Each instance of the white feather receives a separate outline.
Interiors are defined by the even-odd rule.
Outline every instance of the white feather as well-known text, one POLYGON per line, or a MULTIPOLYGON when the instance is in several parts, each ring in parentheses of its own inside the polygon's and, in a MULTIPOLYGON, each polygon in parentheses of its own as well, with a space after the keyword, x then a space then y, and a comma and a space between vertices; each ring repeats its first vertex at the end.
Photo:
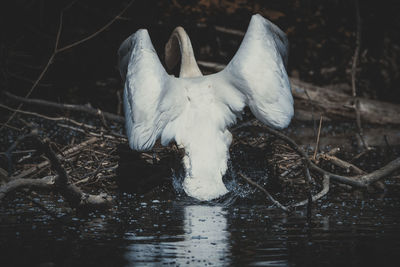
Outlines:
MULTIPOLYGON (((226 68, 217 74, 201 76, 194 58, 189 38, 181 46, 182 56, 189 55, 194 59, 184 61, 184 73, 194 73, 199 77, 176 78, 168 75, 159 60, 146 30, 140 30, 123 42, 119 51, 121 77, 126 79, 124 93, 124 105, 127 131, 130 147, 137 150, 148 150, 152 148, 156 140, 161 137, 161 141, 164 146, 174 140, 181 147, 185 148, 184 164, 186 173, 183 187, 187 194, 200 200, 212 200, 228 192, 221 178, 226 172, 230 146, 232 137, 227 128, 236 122, 236 114, 240 113, 247 104, 255 116, 264 123, 277 128, 283 128, 288 125, 293 115, 293 100, 285 67, 287 56, 287 40, 285 34, 276 26, 259 15, 254 15, 239 50, 226 68), (183 51, 185 43, 190 51, 183 51)), ((180 36, 186 34, 183 29, 179 29, 180 36)))

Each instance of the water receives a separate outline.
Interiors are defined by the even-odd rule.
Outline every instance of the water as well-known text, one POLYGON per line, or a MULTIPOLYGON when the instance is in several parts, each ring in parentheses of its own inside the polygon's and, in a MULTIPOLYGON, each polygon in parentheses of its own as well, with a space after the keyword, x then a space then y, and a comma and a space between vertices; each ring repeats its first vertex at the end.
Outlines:
MULTIPOLYGON (((360 199, 349 194, 341 195, 332 193, 326 199, 314 204, 312 221, 308 223, 303 208, 288 216, 267 204, 247 198, 227 205, 222 203, 198 203, 184 196, 172 196, 161 191, 148 197, 125 194, 116 196, 116 206, 111 213, 91 213, 86 216, 67 218, 63 221, 56 220, 34 207, 27 208, 29 203, 15 204, 23 202, 19 197, 2 210, 0 217, 1 241, 0 249, 2 262, 7 262, 6 266, 147 266, 152 265, 187 266, 347 266, 398 266, 400 247, 399 209, 400 205, 399 188, 395 185, 389 185, 386 195, 360 199), (16 205, 14 209, 9 207, 16 205)), ((40 199, 55 209, 61 209, 53 204, 54 199, 40 199)))

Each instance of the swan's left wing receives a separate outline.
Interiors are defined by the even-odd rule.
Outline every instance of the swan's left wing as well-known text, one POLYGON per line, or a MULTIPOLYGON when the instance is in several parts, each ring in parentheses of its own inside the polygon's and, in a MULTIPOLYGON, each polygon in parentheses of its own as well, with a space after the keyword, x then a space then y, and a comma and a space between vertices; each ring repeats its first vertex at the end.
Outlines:
POLYGON ((181 113, 183 106, 183 97, 173 85, 173 78, 168 75, 162 65, 152 44, 149 36, 147 30, 141 29, 136 32, 123 42, 118 52, 119 58, 119 67, 122 78, 125 79, 124 98, 124 106, 126 125, 126 129, 130 147, 133 149, 142 151, 151 149, 156 141, 161 135, 166 126, 172 121, 181 113))
POLYGON ((288 43, 286 36, 276 25, 261 16, 257 14, 253 16, 241 45, 234 57, 224 70, 215 75, 222 79, 224 79, 229 82, 233 89, 240 92, 243 96, 245 102, 250 108, 253 114, 264 123, 278 129, 287 127, 293 115, 293 99, 291 93, 290 85, 286 71, 288 43))

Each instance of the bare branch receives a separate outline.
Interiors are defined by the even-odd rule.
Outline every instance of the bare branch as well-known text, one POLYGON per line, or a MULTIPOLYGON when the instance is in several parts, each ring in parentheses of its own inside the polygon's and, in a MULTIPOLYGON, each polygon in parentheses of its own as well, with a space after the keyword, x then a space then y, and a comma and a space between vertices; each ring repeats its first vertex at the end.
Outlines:
POLYGON ((370 149, 364 138, 363 134, 363 130, 361 122, 360 107, 360 103, 359 99, 357 95, 356 83, 357 65, 357 64, 359 57, 361 42, 361 20, 359 8, 359 4, 358 0, 355 0, 356 17, 357 23, 356 43, 356 47, 355 52, 353 58, 351 74, 352 92, 353 102, 353 106, 356 116, 356 122, 358 130, 358 136, 364 149, 368 150, 370 149))
MULTIPOLYGON (((323 183, 323 187, 321 191, 312 197, 312 201, 314 202, 320 199, 328 193, 329 191, 330 185, 329 187, 330 181, 330 179, 328 175, 324 175, 323 183)), ((309 200, 307 199, 300 202, 299 202, 289 206, 292 207, 297 207, 302 206, 308 204, 309 200)))
POLYGON ((40 99, 30 99, 14 95, 9 92, 3 92, 7 97, 11 98, 16 101, 39 106, 45 106, 59 109, 79 112, 83 112, 91 115, 98 116, 103 116, 107 119, 113 121, 119 122, 121 123, 125 121, 124 117, 116 115, 112 113, 107 112, 84 105, 67 104, 54 102, 40 99))
POLYGON ((334 174, 324 170, 315 164, 311 161, 303 150, 291 139, 285 135, 267 126, 262 126, 267 132, 284 141, 297 153, 304 158, 309 168, 323 175, 327 175, 332 181, 349 185, 357 187, 365 188, 370 184, 389 175, 396 170, 400 169, 400 157, 394 160, 382 168, 371 173, 359 176, 350 177, 334 174))
POLYGON ((125 7, 122 11, 118 13, 115 17, 102 27, 98 30, 90 35, 80 40, 65 46, 56 50, 57 54, 59 52, 62 52, 69 49, 81 44, 93 38, 104 31, 116 21, 119 17, 123 15, 126 11, 132 4, 135 0, 131 0, 125 7))
POLYGON ((366 172, 362 170, 353 164, 338 158, 335 156, 327 154, 324 153, 324 154, 319 155, 318 158, 321 158, 330 162, 337 166, 338 166, 348 171, 348 172, 353 171, 357 174, 360 175, 366 174, 364 173, 366 172))
POLYGON ((97 127, 90 125, 84 123, 78 122, 72 119, 65 117, 51 117, 41 114, 38 113, 21 110, 14 109, 8 106, 4 105, 0 103, 0 107, 8 110, 27 115, 29 115, 41 118, 48 120, 55 121, 62 121, 71 123, 83 128, 94 129, 97 127))
POLYGON ((315 161, 316 160, 316 156, 319 149, 319 145, 320 137, 321 129, 323 117, 321 115, 320 119, 318 131, 316 143, 314 150, 313 160, 315 161))
POLYGON ((290 209, 283 205, 272 196, 265 188, 261 186, 257 183, 248 177, 243 174, 244 173, 238 172, 239 176, 246 181, 246 182, 262 191, 272 203, 282 210, 289 213, 290 209))

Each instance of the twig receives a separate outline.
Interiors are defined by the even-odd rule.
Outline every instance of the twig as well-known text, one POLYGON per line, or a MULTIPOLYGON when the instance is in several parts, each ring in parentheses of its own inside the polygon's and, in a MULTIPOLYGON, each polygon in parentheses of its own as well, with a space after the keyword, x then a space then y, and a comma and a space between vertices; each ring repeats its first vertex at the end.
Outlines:
POLYGON ((0 129, 4 129, 2 128, 6 127, 15 131, 21 132, 22 130, 11 125, 4 123, 0 123, 1 127, 0 129))
POLYGON ((8 175, 11 176, 13 172, 12 154, 11 156, 11 154, 15 149, 24 139, 34 136, 36 136, 37 133, 33 131, 31 133, 24 135, 19 136, 13 144, 9 147, 5 153, 8 163, 8 175))
MULTIPOLYGON (((104 157, 100 162, 97 167, 95 171, 90 174, 90 176, 75 183, 73 184, 77 185, 77 184, 86 182, 95 178, 96 178, 97 174, 98 174, 105 169, 101 167, 106 159, 106 157, 104 157)), ((109 152, 110 156, 116 149, 114 149, 109 152)))
MULTIPOLYGON (((313 196, 312 197, 312 201, 314 202, 320 199, 324 196, 329 192, 330 184, 330 179, 328 175, 324 175, 323 182, 323 188, 320 192, 313 196)), ((309 199, 290 205, 290 207, 297 207, 305 205, 309 203, 309 199)))
MULTIPOLYGON (((22 150, 12 151, 11 154, 24 154, 36 152, 36 150, 34 149, 31 149, 27 150, 22 150)), ((0 152, 0 155, 4 155, 7 153, 5 152, 0 152)))
POLYGON ((66 187, 68 183, 68 178, 67 174, 65 170, 62 166, 59 160, 59 157, 55 154, 50 145, 50 141, 46 138, 43 142, 38 136, 34 136, 39 145, 39 148, 43 150, 44 153, 49 160, 53 168, 54 168, 58 175, 58 177, 56 177, 55 182, 56 187, 61 188, 66 187))
POLYGON ((327 154, 321 154, 319 157, 332 163, 335 165, 340 167, 343 168, 349 172, 353 170, 355 174, 362 175, 366 173, 366 172, 362 170, 353 164, 340 159, 335 156, 327 154))
POLYGON ((315 163, 317 153, 319 149, 319 145, 320 137, 321 129, 323 117, 321 115, 319 125, 317 138, 316 143, 314 150, 313 160, 315 163))
POLYGON ((356 46, 355 52, 353 58, 351 75, 352 87, 352 95, 355 99, 357 97, 356 84, 356 73, 357 63, 359 56, 361 41, 361 21, 359 9, 359 5, 358 0, 355 0, 356 17, 357 21, 356 46))
POLYGON ((313 180, 310 174, 309 167, 308 169, 305 163, 304 167, 305 171, 306 182, 309 184, 312 184, 313 182, 313 180))
POLYGON ((111 134, 107 134, 91 132, 92 131, 86 131, 80 128, 75 127, 73 126, 60 123, 57 124, 57 125, 63 128, 65 128, 83 133, 91 136, 98 137, 103 137, 109 139, 119 139, 125 141, 127 141, 127 138, 124 136, 120 134, 115 132, 111 132, 111 134))
POLYGON ((358 0, 355 0, 355 4, 357 23, 356 46, 355 52, 353 58, 351 74, 352 88, 352 92, 354 108, 356 116, 356 122, 358 130, 358 135, 361 142, 365 150, 369 150, 370 149, 364 138, 362 125, 361 123, 360 106, 360 102, 357 95, 356 82, 357 64, 359 57, 361 42, 361 20, 359 8, 359 4, 358 0))
POLYGON ((220 26, 215 26, 215 30, 223 33, 234 35, 241 37, 243 37, 245 34, 245 32, 239 30, 233 29, 228 28, 220 26))
POLYGON ((304 90, 304 94, 306 95, 308 100, 311 107, 311 115, 313 123, 314 137, 315 138, 317 134, 316 126, 316 122, 314 114, 314 105, 311 99, 311 98, 308 93, 307 90, 304 90))
POLYGON ((76 121, 72 119, 65 117, 51 117, 41 114, 38 113, 21 110, 14 109, 8 106, 4 105, 0 103, 0 107, 8 110, 27 115, 29 115, 41 118, 48 120, 55 121, 62 121, 71 123, 76 125, 80 127, 91 129, 93 130, 97 128, 94 126, 79 122, 76 121))
POLYGON ((311 188, 311 184, 312 178, 310 174, 310 172, 306 164, 304 164, 304 172, 306 188, 307 198, 306 202, 307 204, 307 219, 310 220, 312 216, 312 204, 314 201, 312 195, 311 188))
POLYGON ((118 13, 115 17, 102 27, 95 32, 86 37, 82 39, 65 46, 61 48, 57 49, 57 53, 60 52, 62 52, 69 49, 81 44, 93 38, 104 31, 110 26, 125 13, 128 8, 132 5, 135 0, 131 0, 125 7, 122 11, 118 13))
POLYGON ((340 153, 340 148, 337 147, 330 150, 330 151, 325 154, 327 154, 332 156, 336 155, 339 151, 340 153))
POLYGON ((287 207, 283 205, 272 196, 267 190, 251 179, 240 172, 239 171, 238 175, 246 181, 246 182, 255 187, 261 190, 267 197, 271 202, 279 208, 286 212, 287 212, 291 211, 287 207))

